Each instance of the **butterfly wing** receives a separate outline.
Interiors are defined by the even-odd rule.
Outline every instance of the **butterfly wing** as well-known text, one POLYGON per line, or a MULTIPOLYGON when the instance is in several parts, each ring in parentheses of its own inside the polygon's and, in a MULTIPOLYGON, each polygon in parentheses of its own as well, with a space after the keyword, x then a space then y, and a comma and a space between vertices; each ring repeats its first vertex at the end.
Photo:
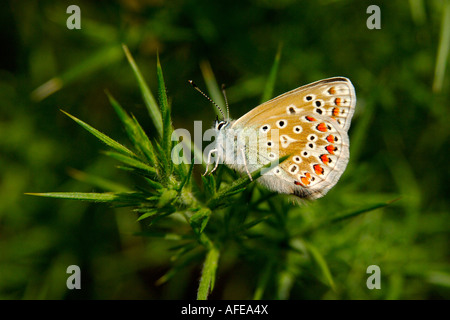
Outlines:
POLYGON ((350 80, 343 77, 333 77, 335 78, 324 79, 295 89, 283 94, 264 103, 255 108, 234 122, 233 126, 246 126, 260 123, 261 118, 265 118, 267 115, 280 114, 286 113, 291 114, 302 111, 323 115, 335 118, 341 128, 348 132, 356 103, 356 96, 354 88, 350 80))
POLYGON ((349 142, 347 131, 350 125, 356 102, 355 92, 350 80, 340 77, 323 80, 298 88, 275 98, 255 108, 233 123, 232 128, 253 128, 262 134, 264 143, 267 143, 267 152, 260 153, 261 163, 266 163, 286 155, 291 156, 275 169, 272 176, 268 175, 261 177, 261 182, 271 189, 277 191, 296 195, 303 198, 315 199, 321 197, 336 184, 345 169, 349 159, 349 142))

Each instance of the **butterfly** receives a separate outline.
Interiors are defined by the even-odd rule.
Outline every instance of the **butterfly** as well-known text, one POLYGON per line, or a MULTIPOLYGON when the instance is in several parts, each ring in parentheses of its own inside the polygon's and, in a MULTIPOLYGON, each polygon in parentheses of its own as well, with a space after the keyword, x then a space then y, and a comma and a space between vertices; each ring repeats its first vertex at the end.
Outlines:
MULTIPOLYGON (((288 194, 307 199, 317 199, 324 196, 339 180, 349 161, 349 138, 347 133, 350 126, 356 103, 355 90, 350 80, 344 77, 333 77, 308 84, 283 94, 258 106, 236 120, 225 117, 219 106, 218 107, 223 116, 223 120, 216 120, 214 128, 216 134, 215 147, 208 153, 207 170, 212 155, 215 155, 215 166, 211 174, 221 162, 242 173, 247 173, 251 177, 250 172, 284 156, 288 155, 287 159, 259 178, 258 182, 275 192, 288 194)), ((205 95, 190 81, 198 91, 205 95)))

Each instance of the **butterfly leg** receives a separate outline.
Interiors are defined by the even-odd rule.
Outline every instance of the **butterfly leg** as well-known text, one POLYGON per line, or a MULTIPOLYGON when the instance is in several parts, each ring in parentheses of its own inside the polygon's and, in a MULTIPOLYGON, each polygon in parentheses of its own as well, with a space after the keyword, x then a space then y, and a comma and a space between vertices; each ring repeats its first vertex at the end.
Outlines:
POLYGON ((246 171, 250 179, 250 181, 253 181, 253 179, 248 169, 245 155, 245 151, 243 147, 241 150, 242 155, 245 168, 246 171))
MULTIPOLYGON (((217 152, 217 149, 212 149, 208 154, 208 156, 206 166, 206 170, 204 174, 202 175, 204 176, 208 173, 208 169, 210 162, 212 153, 217 152)), ((212 170, 214 171, 216 167, 212 170)), ((218 161, 217 162, 218 164, 218 161)), ((217 164, 216 165, 217 167, 217 164)))
POLYGON ((212 174, 217 168, 219 164, 219 159, 217 159, 217 160, 214 167, 212 171, 210 171, 210 174, 212 174))

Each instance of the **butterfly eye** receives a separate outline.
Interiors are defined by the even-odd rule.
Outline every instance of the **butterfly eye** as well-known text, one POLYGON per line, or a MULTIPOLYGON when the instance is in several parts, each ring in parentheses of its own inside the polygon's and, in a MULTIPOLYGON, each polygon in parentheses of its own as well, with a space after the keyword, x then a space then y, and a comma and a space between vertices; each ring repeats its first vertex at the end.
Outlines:
POLYGON ((228 124, 226 121, 222 121, 218 123, 216 127, 217 130, 221 130, 224 126, 228 124))

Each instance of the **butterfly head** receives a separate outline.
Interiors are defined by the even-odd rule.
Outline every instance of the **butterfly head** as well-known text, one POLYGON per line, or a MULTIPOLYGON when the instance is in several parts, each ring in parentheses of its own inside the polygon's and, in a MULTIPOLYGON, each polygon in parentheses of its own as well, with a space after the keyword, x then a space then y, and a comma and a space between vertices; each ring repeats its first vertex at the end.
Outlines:
POLYGON ((214 126, 216 130, 216 131, 220 131, 226 128, 230 123, 230 121, 223 119, 225 120, 220 120, 216 119, 214 126))

